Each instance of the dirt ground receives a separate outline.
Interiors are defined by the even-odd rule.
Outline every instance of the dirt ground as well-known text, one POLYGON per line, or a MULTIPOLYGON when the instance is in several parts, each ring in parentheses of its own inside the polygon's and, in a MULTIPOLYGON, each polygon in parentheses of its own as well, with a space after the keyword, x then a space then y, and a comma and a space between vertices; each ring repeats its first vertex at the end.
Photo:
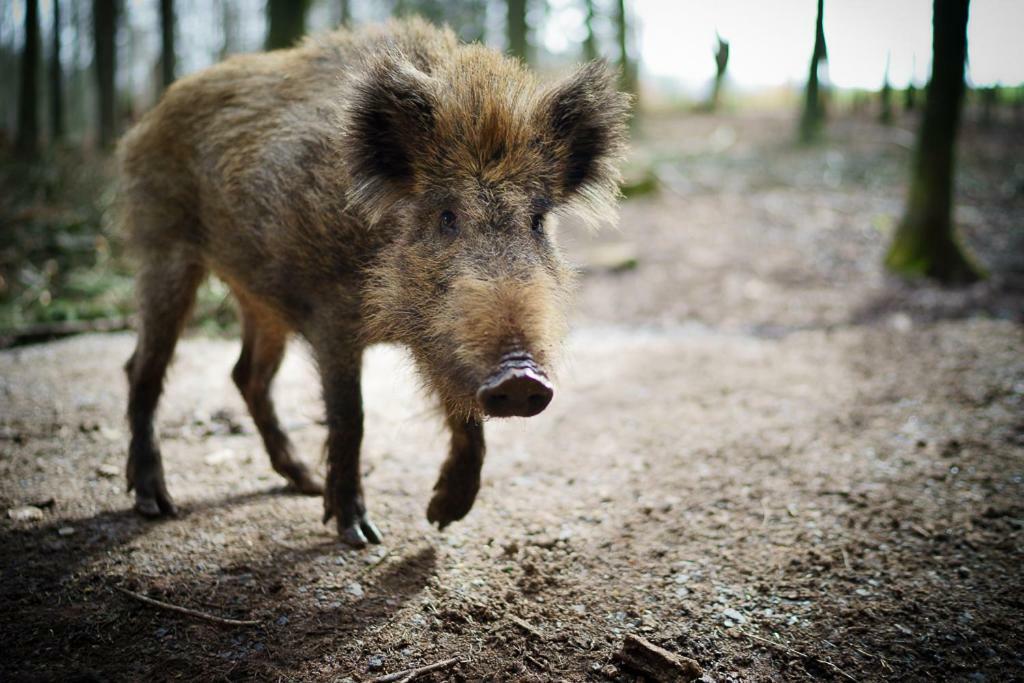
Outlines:
MULTIPOLYGON (((367 551, 348 550, 320 520, 321 501, 284 492, 229 377, 239 342, 191 337, 181 344, 158 422, 170 487, 184 513, 178 520, 148 523, 134 516, 122 477, 127 441, 122 365, 134 345, 132 334, 92 335, 0 353, 0 509, 39 505, 40 519, 0 521, 0 680, 367 680, 456 656, 460 662, 416 681, 636 681, 613 656, 631 632, 701 664, 705 681, 826 680, 1024 681, 1024 164, 1024 127, 965 130, 957 219, 992 278, 965 291, 907 285, 886 277, 878 266, 903 198, 912 124, 887 128, 856 120, 833 122, 831 143, 809 151, 790 148, 790 115, 692 118, 650 121, 638 134, 636 159, 657 168, 662 191, 624 204, 620 229, 592 235, 565 225, 566 250, 587 269, 554 403, 536 419, 488 423, 488 455, 481 494, 469 518, 438 533, 423 514, 447 443, 439 420, 397 348, 372 348, 366 365, 365 489, 386 544, 367 551), (143 604, 118 588, 221 617, 259 621, 251 626, 222 625, 143 604), (636 265, 613 273, 608 244, 636 265)), ((279 409, 305 459, 322 465, 323 418, 314 372, 301 345, 293 344, 276 386, 279 409)))

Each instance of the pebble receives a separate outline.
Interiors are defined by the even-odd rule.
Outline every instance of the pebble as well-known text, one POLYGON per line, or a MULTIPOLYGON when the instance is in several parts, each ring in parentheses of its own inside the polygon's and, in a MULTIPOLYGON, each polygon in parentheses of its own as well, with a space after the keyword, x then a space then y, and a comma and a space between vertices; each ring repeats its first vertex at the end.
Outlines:
POLYGON ((59 536, 65 537, 73 535, 76 531, 74 527, 69 526, 65 526, 59 528, 57 532, 59 536))
POLYGON ((7 514, 8 518, 17 521, 26 521, 40 519, 44 516, 43 512, 40 508, 33 506, 21 506, 8 509, 7 514))
POLYGON ((97 469, 97 474, 107 478, 113 478, 121 476, 121 468, 117 465, 109 463, 103 463, 97 469))
POLYGON ((288 624, 289 620, 287 616, 281 615, 276 619, 275 624, 279 626, 284 626, 288 624))
POLYGON ((372 655, 368 660, 368 670, 372 671, 376 671, 382 669, 384 665, 384 661, 382 656, 376 655, 372 655))
POLYGON ((726 621, 726 625, 729 626, 730 621, 740 624, 744 623, 746 619, 740 612, 732 608, 728 608, 723 611, 722 614, 726 621))
POLYGON ((346 587, 346 592, 355 597, 360 598, 364 597, 365 592, 362 586, 359 582, 350 582, 346 587))

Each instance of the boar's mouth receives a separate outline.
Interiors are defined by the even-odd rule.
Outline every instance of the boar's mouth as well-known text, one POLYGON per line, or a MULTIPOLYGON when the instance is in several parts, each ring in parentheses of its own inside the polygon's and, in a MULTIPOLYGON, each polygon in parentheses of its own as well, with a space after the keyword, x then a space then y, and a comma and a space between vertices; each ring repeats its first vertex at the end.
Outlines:
POLYGON ((476 393, 477 404, 485 415, 493 417, 531 417, 540 413, 547 407, 553 397, 554 389, 553 385, 544 372, 529 353, 518 351, 504 355, 499 362, 498 368, 479 388, 476 393))

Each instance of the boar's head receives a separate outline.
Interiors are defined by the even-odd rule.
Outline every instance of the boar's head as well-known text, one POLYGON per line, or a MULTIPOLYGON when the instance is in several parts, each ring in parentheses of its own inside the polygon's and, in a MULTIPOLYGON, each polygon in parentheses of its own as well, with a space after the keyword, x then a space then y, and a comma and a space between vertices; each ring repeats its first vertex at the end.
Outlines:
POLYGON ((548 367, 564 336, 567 300, 572 288, 572 274, 561 258, 555 239, 556 214, 573 211, 594 221, 612 216, 620 179, 615 165, 624 147, 629 98, 615 90, 613 75, 599 62, 587 64, 562 83, 544 89, 520 64, 479 46, 467 46, 426 73, 394 53, 369 65, 354 87, 348 107, 345 139, 351 203, 374 227, 392 235, 374 267, 363 296, 369 341, 393 341, 409 346, 427 386, 438 394, 450 413, 472 416, 532 416, 544 410, 554 394, 548 367))

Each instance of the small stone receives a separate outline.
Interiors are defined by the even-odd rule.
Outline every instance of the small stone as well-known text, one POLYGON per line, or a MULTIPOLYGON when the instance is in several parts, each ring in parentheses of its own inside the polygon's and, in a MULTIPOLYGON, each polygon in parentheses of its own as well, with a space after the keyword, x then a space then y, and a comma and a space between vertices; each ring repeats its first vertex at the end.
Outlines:
POLYGON ((25 521, 43 519, 43 512, 40 508, 33 506, 21 506, 8 509, 7 517, 15 521, 25 521))
POLYGON ((121 468, 117 465, 110 463, 103 463, 97 469, 97 474, 103 477, 110 478, 115 478, 121 476, 121 468))
POLYGON ((374 655, 369 657, 367 665, 369 671, 377 671, 383 668, 384 664, 383 657, 378 655, 374 655))
POLYGON ((73 535, 76 531, 74 527, 69 526, 65 526, 59 528, 57 532, 59 536, 65 537, 73 535))
POLYGON ((276 619, 275 624, 279 626, 284 626, 288 624, 290 619, 285 615, 281 615, 276 619))
POLYGON ((208 465, 217 466, 226 464, 234 460, 236 456, 234 451, 230 449, 221 449, 205 456, 204 460, 208 465))
POLYGON ((345 588, 346 592, 354 597, 359 598, 364 598, 365 592, 362 586, 359 582, 351 582, 345 588))
POLYGON ((726 621, 727 627, 729 624, 729 620, 740 624, 744 623, 746 619, 742 613, 732 608, 729 608, 724 610, 722 614, 726 621))

